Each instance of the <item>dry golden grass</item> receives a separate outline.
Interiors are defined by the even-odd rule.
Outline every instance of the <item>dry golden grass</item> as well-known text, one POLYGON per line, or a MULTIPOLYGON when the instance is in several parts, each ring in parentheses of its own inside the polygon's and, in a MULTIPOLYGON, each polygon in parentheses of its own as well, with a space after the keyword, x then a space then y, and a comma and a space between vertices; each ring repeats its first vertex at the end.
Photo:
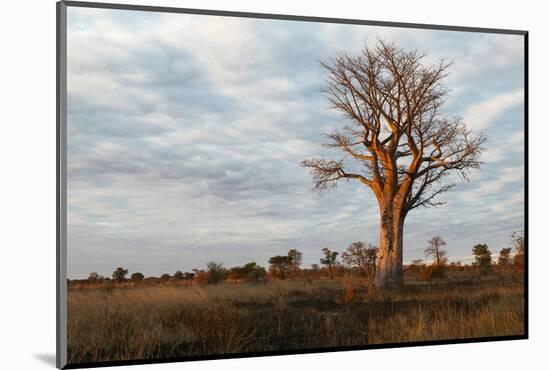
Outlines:
POLYGON ((523 334, 524 305, 523 282, 512 279, 494 279, 490 281, 446 281, 436 284, 409 284, 399 293, 378 292, 368 288, 356 277, 330 281, 288 281, 265 284, 222 284, 211 286, 176 286, 164 285, 115 288, 110 291, 103 288, 68 289, 68 351, 69 363, 73 363, 214 354, 219 354, 342 346, 465 338, 488 337, 523 334))

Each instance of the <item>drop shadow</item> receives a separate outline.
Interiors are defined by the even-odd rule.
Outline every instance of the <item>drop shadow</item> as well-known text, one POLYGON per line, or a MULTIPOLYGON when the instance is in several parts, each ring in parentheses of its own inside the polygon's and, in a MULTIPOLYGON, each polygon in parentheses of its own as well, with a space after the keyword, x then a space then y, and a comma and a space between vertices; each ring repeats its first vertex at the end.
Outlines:
POLYGON ((46 353, 48 354, 41 353, 43 354, 34 354, 34 357, 44 363, 53 367, 56 367, 56 355, 51 353, 46 353))

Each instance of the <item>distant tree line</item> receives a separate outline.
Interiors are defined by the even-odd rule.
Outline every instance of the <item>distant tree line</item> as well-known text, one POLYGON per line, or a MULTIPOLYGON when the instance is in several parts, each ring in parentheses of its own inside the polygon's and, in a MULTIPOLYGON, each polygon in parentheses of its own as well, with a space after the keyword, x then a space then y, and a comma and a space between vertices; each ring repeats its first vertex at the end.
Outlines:
MULTIPOLYGON (((165 273, 158 278, 154 277, 145 278, 141 272, 133 272, 128 279, 129 270, 117 266, 109 279, 95 272, 91 272, 86 282, 93 283, 107 282, 120 284, 125 282, 138 283, 144 280, 167 282, 168 281, 185 283, 210 284, 217 284, 224 281, 233 282, 245 282, 264 283, 269 279, 276 279, 280 280, 302 278, 314 279, 325 278, 332 279, 336 276, 351 274, 371 280, 375 277, 378 248, 372 244, 359 241, 351 244, 341 253, 332 250, 326 247, 321 249, 320 264, 313 264, 308 268, 302 268, 303 253, 295 249, 291 249, 284 255, 277 255, 270 258, 268 270, 254 262, 250 262, 240 266, 225 268, 222 263, 208 262, 205 269, 194 269, 190 272, 177 271, 172 275, 165 273)), ((525 244, 523 232, 514 232, 511 237, 511 245, 501 249, 497 260, 493 261, 492 253, 487 244, 477 244, 472 248, 473 262, 470 266, 457 262, 448 263, 446 247, 447 243, 439 235, 430 239, 424 252, 425 256, 433 258, 433 262, 428 264, 420 259, 412 261, 405 269, 411 272, 417 273, 420 280, 428 280, 445 277, 445 271, 462 270, 467 267, 475 269, 481 274, 487 274, 491 269, 496 268, 500 270, 513 269, 523 269, 525 264, 525 244)))

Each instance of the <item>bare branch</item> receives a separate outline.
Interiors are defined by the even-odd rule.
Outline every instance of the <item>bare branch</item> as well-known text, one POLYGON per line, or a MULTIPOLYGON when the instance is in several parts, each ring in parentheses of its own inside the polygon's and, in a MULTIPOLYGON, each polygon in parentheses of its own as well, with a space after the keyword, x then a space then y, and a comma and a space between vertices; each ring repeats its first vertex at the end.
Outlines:
POLYGON ((334 130, 331 134, 325 136, 331 141, 323 146, 330 148, 339 148, 356 159, 366 161, 370 161, 374 158, 370 155, 364 154, 357 149, 354 149, 354 147, 360 145, 364 145, 368 148, 370 144, 364 140, 355 141, 347 135, 338 130, 334 130))
POLYGON ((343 179, 357 179, 362 183, 368 186, 372 186, 372 182, 360 174, 347 173, 343 170, 342 161, 327 160, 320 158, 322 159, 311 159, 302 161, 301 165, 304 167, 309 168, 314 180, 314 186, 313 190, 320 192, 334 188, 336 188, 338 180, 343 179))
POLYGON ((460 118, 449 119, 441 115, 440 111, 449 91, 442 83, 447 76, 452 63, 443 60, 433 65, 424 65, 424 54, 416 50, 405 51, 394 44, 380 41, 373 49, 365 46, 362 53, 356 56, 340 53, 335 58, 321 64, 327 73, 325 93, 333 109, 342 113, 350 125, 326 135, 325 147, 343 152, 342 160, 309 159, 301 163, 312 172, 316 190, 321 191, 336 187, 338 180, 356 179, 373 189, 379 201, 406 212, 421 206, 435 206, 443 204, 437 197, 453 188, 454 184, 446 181, 447 175, 454 172, 468 181, 471 170, 479 168, 482 163, 480 158, 486 138, 482 135, 472 133, 460 118), (360 173, 348 173, 344 167, 346 158, 358 161, 364 170, 360 173))

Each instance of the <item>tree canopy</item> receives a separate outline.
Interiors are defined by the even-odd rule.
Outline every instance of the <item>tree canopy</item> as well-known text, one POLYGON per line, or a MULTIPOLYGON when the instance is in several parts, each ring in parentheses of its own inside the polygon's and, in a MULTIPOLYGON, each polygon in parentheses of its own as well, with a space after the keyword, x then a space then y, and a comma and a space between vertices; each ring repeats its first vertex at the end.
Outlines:
POLYGON ((379 41, 375 48, 365 46, 361 55, 351 56, 342 52, 336 58, 322 64, 327 73, 325 93, 329 100, 332 108, 342 113, 349 123, 327 135, 325 147, 339 150, 344 156, 337 160, 319 158, 303 160, 302 165, 310 169, 314 179, 314 190, 321 191, 336 187, 339 180, 356 180, 372 189, 379 202, 387 200, 387 195, 398 196, 404 210, 408 211, 417 207, 443 204, 436 196, 451 189, 455 184, 442 182, 450 171, 458 172, 463 178, 468 179, 470 170, 481 166, 479 158, 486 138, 480 134, 474 135, 460 117, 446 118, 440 111, 449 91, 441 82, 449 73, 450 63, 443 60, 433 66, 424 64, 425 55, 416 50, 408 51, 398 48, 395 44, 379 41), (350 166, 348 158, 359 162, 361 166, 350 166))

